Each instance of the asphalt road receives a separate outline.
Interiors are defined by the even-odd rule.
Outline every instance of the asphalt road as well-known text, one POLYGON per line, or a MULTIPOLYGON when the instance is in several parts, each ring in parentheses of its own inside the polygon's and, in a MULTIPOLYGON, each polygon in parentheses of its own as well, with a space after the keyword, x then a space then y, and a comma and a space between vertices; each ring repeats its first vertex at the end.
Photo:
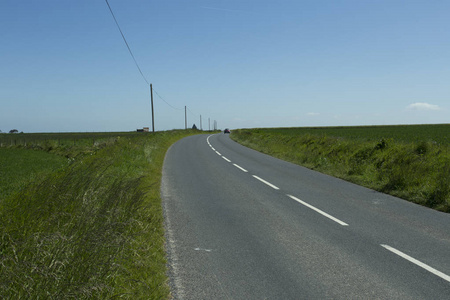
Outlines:
POLYGON ((164 208, 170 281, 173 297, 181 299, 450 299, 450 215, 439 212, 270 157, 237 144, 224 134, 193 136, 180 140, 169 149, 165 158, 161 190, 164 208))

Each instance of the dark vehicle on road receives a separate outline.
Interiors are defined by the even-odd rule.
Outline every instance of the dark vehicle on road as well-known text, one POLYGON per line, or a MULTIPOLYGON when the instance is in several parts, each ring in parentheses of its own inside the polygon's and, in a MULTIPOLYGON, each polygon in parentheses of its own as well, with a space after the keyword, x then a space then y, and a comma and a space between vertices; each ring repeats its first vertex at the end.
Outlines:
POLYGON ((230 134, 230 130, 228 128, 224 130, 224 134, 230 134))

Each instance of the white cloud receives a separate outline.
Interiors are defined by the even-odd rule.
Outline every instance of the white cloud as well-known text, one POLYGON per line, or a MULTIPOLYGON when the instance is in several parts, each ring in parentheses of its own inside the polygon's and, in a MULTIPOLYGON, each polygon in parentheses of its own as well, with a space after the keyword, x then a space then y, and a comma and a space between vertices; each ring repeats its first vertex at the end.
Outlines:
POLYGON ((442 109, 437 105, 429 104, 430 103, 425 103, 417 102, 419 103, 414 103, 407 106, 408 109, 415 110, 427 111, 431 110, 435 111, 440 110, 442 109))
POLYGON ((316 116, 320 114, 318 113, 310 112, 306 114, 309 116, 316 116))

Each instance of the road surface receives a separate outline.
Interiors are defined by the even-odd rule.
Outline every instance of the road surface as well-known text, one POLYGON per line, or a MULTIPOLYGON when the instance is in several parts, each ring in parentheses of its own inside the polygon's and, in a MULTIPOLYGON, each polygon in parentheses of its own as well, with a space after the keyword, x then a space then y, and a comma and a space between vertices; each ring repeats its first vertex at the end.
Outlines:
POLYGON ((450 299, 450 215, 439 212, 270 157, 237 144, 224 134, 190 136, 175 143, 166 154, 161 189, 165 218, 170 283, 173 297, 177 299, 450 299))

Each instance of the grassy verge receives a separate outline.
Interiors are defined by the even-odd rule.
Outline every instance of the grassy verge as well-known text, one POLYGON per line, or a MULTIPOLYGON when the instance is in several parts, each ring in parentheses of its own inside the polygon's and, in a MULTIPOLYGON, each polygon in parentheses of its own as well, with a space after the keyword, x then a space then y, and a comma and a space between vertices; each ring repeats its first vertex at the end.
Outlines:
POLYGON ((285 160, 386 193, 426 206, 445 212, 450 212, 450 125, 411 125, 406 126, 345 127, 337 128, 296 128, 254 129, 234 130, 230 137, 242 144, 259 151, 285 160))
POLYGON ((164 245, 163 218, 160 195, 161 171, 165 152, 172 143, 185 136, 198 133, 193 131, 170 131, 153 134, 117 138, 101 147, 93 145, 92 149, 63 149, 53 148, 49 151, 71 157, 71 164, 36 181, 0 201, 0 298, 74 298, 112 298, 119 297, 143 299, 167 299, 170 291, 167 284, 164 245))

